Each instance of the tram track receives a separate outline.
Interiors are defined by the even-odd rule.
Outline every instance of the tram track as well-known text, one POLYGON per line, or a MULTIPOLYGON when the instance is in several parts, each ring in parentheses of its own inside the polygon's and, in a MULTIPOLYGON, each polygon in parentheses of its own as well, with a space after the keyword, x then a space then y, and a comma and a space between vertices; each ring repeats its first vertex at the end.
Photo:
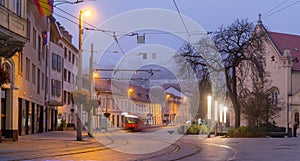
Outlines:
MULTIPOLYGON (((163 143, 167 143, 171 145, 168 147, 166 148, 170 148, 170 146, 172 146, 176 147, 168 151, 156 155, 152 155, 148 157, 139 158, 139 159, 133 161, 158 160, 156 159, 161 160, 176 161, 185 159, 193 156, 199 154, 202 150, 202 148, 196 144, 184 142, 179 139, 174 143, 167 142, 164 140, 150 137, 142 136, 140 136, 155 141, 159 141, 163 143), (186 153, 187 149, 189 149, 189 151, 193 151, 190 153, 186 153), (191 148, 186 148, 188 147, 193 147, 191 148), (180 152, 183 152, 181 155, 180 152)), ((155 154, 154 152, 153 154, 155 154)))
MULTIPOLYGON (((95 143, 87 143, 84 145, 76 145, 67 147, 59 148, 60 147, 54 148, 50 148, 42 149, 42 151, 40 152, 34 152, 30 153, 31 151, 23 151, 17 155, 16 154, 15 152, 11 154, 15 157, 10 160, 20 161, 23 160, 33 160, 45 158, 51 158, 62 157, 66 156, 77 155, 86 153, 97 152, 111 149, 112 148, 107 146, 109 145, 113 145, 115 142, 115 140, 113 139, 108 135, 104 133, 102 134, 110 140, 110 143, 105 145, 101 145, 99 144, 95 145, 95 143)), ((124 146, 128 144, 128 142, 127 140, 124 144, 120 144, 114 147, 120 146, 124 146)), ((10 157, 6 158, 9 159, 10 157)))

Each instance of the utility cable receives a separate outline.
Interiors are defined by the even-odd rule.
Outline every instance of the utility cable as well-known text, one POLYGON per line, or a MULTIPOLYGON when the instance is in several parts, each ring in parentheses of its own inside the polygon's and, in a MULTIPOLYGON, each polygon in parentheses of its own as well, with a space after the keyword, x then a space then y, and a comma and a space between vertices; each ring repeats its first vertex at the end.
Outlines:
POLYGON ((295 2, 290 4, 290 5, 287 6, 277 10, 263 17, 264 18, 266 19, 267 18, 271 16, 284 10, 295 5, 300 2, 300 1, 295 1, 295 2))
POLYGON ((190 35, 187 27, 184 21, 181 13, 176 3, 176 0, 173 0, 173 2, 178 13, 183 24, 185 29, 188 36, 188 40, 190 36, 190 35))

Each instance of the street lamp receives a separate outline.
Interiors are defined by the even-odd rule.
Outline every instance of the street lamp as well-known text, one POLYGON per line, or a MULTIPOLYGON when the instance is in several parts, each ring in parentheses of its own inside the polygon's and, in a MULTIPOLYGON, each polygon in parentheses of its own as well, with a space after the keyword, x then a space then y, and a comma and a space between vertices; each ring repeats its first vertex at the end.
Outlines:
POLYGON ((134 89, 130 88, 128 90, 128 96, 131 97, 133 96, 133 90, 134 89))
MULTIPOLYGON (((81 90, 82 88, 82 36, 83 32, 82 21, 83 15, 89 16, 91 13, 91 11, 87 10, 80 10, 79 17, 79 40, 78 49, 79 47, 78 56, 79 61, 78 64, 78 90, 81 90)), ((77 141, 82 141, 82 124, 80 120, 81 114, 81 105, 80 107, 76 107, 78 108, 77 117, 77 141)))
POLYGON ((207 98, 207 109, 208 107, 207 112, 208 126, 208 138, 210 138, 210 128, 211 124, 210 126, 211 122, 211 110, 212 96, 208 95, 207 98))
POLYGON ((82 42, 83 36, 82 38, 83 32, 83 28, 82 23, 83 15, 88 16, 90 16, 92 12, 89 10, 80 10, 79 17, 79 42, 78 46, 79 50, 78 55, 79 59, 78 66, 78 79, 79 77, 78 86, 78 90, 81 90, 82 88, 82 42))
POLYGON ((217 136, 218 121, 218 102, 216 99, 214 102, 214 113, 215 127, 215 136, 217 136))
POLYGON ((225 105, 223 109, 224 111, 224 122, 226 128, 226 119, 227 107, 225 105))

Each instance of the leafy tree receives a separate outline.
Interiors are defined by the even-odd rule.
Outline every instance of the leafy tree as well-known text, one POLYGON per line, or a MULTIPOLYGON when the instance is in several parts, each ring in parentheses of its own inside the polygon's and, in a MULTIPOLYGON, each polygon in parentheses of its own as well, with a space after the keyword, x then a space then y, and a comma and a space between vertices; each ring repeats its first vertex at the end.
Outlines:
POLYGON ((91 133, 92 127, 91 120, 92 116, 92 112, 93 108, 99 107, 98 106, 98 101, 96 100, 91 100, 91 94, 86 90, 75 90, 77 91, 73 91, 72 94, 74 102, 75 103, 77 107, 83 106, 84 110, 88 112, 88 131, 89 129, 88 133, 90 137, 91 136, 90 131, 91 133))
POLYGON ((241 73, 239 78, 250 83, 244 85, 240 87, 239 101, 241 105, 241 111, 244 115, 248 122, 249 126, 255 126, 267 123, 275 118, 282 109, 281 103, 273 100, 270 97, 274 89, 277 89, 271 86, 271 82, 268 78, 268 74, 267 73, 262 66, 263 66, 264 62, 259 60, 263 60, 263 54, 257 54, 252 61, 244 61, 240 64, 243 67, 241 72, 246 74, 241 75, 241 73))
POLYGON ((84 109, 84 110, 89 111, 93 108, 99 107, 98 106, 98 101, 96 100, 91 100, 91 94, 86 90, 75 90, 77 91, 73 91, 72 93, 74 101, 74 102, 76 105, 78 107, 82 105, 84 109))

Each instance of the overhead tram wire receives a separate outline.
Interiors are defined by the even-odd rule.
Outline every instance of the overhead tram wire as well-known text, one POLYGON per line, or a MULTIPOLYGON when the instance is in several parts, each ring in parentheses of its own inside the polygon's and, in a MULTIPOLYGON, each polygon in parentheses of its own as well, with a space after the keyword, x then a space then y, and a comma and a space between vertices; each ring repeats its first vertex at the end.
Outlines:
POLYGON ((284 1, 272 8, 267 12, 262 15, 267 15, 276 9, 281 6, 289 0, 284 0, 284 1))
MULTIPOLYGON (((100 31, 112 37, 113 37, 117 44, 123 55, 126 55, 123 49, 119 43, 117 39, 117 36, 115 35, 115 31, 104 30, 100 29, 93 25, 87 22, 83 21, 84 23, 94 28, 95 29, 85 28, 86 29, 91 30, 100 31), (113 34, 108 34, 111 33, 113 34)), ((76 19, 78 19, 76 16, 72 15, 69 13, 57 7, 54 7, 61 11, 76 19)))
POLYGON ((264 16, 263 18, 265 18, 265 19, 271 16, 284 10, 295 5, 300 2, 300 0, 296 1, 282 8, 270 13, 269 14, 264 16))
MULTIPOLYGON (((104 33, 108 34, 108 35, 113 37, 114 35, 117 36, 134 36, 139 34, 136 32, 130 32, 130 33, 123 31, 115 31, 103 29, 100 29, 93 25, 87 22, 83 21, 86 24, 94 28, 89 28, 85 27, 84 29, 88 30, 99 31, 100 31, 104 33)), ((188 33, 189 37, 191 35, 201 35, 208 34, 200 31, 188 31, 186 26, 183 20, 182 18, 183 23, 184 23, 185 29, 187 31, 175 31, 171 33, 165 31, 155 32, 141 32, 144 33, 146 35, 160 35, 167 34, 171 35, 175 34, 188 33)), ((55 7, 55 8, 64 13, 78 20, 79 19, 75 16, 63 10, 56 6, 55 7)), ((79 24, 76 22, 75 22, 68 18, 64 16, 60 15, 56 13, 54 14, 59 16, 75 24, 79 24)))
POLYGON ((178 14, 179 14, 181 20, 183 24, 185 29, 188 36, 188 40, 190 36, 190 35, 187 27, 184 21, 181 13, 177 5, 176 0, 173 0, 173 2, 178 14))

